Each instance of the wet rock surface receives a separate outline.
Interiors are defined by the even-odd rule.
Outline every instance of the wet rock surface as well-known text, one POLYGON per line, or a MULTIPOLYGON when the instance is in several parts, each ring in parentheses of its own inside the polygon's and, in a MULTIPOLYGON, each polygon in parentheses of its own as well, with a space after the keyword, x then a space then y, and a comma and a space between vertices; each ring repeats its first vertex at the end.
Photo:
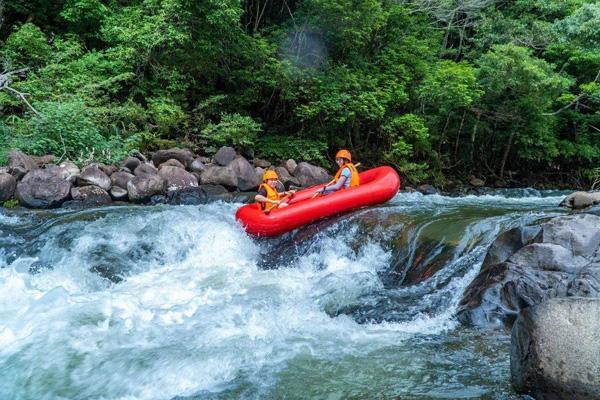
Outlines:
POLYGON ((522 310, 512 328, 511 347, 511 378, 513 385, 518 392, 530 395, 537 399, 557 399, 595 400, 600 399, 600 299, 563 298, 550 300, 522 310))
POLYGON ((481 326, 503 324, 510 326, 521 309, 538 304, 550 298, 575 296, 586 297, 600 297, 600 217, 586 213, 574 215, 558 217, 530 226, 515 228, 500 235, 489 249, 479 274, 464 292, 458 311, 458 318, 465 323, 481 326))

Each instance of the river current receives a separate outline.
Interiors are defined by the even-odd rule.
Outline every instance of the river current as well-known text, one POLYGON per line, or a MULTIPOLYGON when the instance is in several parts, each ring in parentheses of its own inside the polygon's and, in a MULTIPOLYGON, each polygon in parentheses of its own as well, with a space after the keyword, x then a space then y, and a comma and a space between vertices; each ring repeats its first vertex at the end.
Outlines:
POLYGON ((458 198, 401 193, 387 204, 311 225, 279 238, 266 240, 248 237, 233 217, 238 204, 216 203, 203 206, 129 206, 71 211, 0 211, 0 399, 391 399, 520 399, 509 386, 509 334, 503 330, 464 328, 454 318, 463 290, 478 273, 487 248, 501 231, 560 213, 561 193, 526 190, 509 190, 458 198))

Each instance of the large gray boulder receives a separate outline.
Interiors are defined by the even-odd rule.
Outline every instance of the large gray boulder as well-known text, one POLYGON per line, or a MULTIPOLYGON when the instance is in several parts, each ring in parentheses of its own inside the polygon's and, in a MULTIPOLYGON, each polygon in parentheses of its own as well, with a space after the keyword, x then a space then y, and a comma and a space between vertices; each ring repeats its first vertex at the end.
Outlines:
POLYGON ((231 201, 232 195, 227 189, 222 186, 216 185, 202 185, 198 187, 189 187, 176 191, 172 191, 167 194, 166 203, 174 205, 194 205, 205 204, 214 201, 231 201))
POLYGON ((171 191, 175 190, 179 190, 188 187, 197 187, 198 183, 197 178, 193 175, 185 170, 185 169, 174 166, 166 166, 163 163, 159 171, 159 176, 163 178, 166 182, 167 186, 167 190, 171 191))
POLYGON ((152 175, 157 175, 159 170, 150 163, 143 163, 139 165, 139 166, 135 168, 134 173, 135 176, 152 175))
POLYGON ((321 167, 315 166, 306 162, 300 162, 297 166, 294 171, 294 176, 299 180, 299 184, 304 187, 312 186, 328 182, 331 178, 327 171, 321 167))
POLYGON ((199 173, 205 170, 206 168, 205 161, 204 163, 200 157, 199 157, 195 159, 194 160, 190 166, 190 170, 193 172, 197 172, 199 173))
POLYGON ((535 306, 523 309, 512 328, 511 347, 511 380, 517 392, 527 394, 537 399, 547 399, 600 400, 600 299, 563 298, 552 299, 535 306))
POLYGON ((12 175, 18 180, 22 179, 27 173, 38 168, 37 163, 31 157, 20 151, 15 150, 8 153, 8 172, 12 175))
POLYGON ((230 168, 221 166, 209 166, 202 172, 200 178, 201 184, 220 185, 224 186, 232 190, 238 187, 238 180, 237 176, 234 171, 230 168))
POLYGON ((287 159, 289 160, 284 161, 282 166, 290 173, 288 174, 294 174, 295 171, 298 165, 296 161, 292 159, 287 159))
POLYGON ((92 206, 103 205, 108 204, 112 202, 111 196, 103 189, 97 186, 89 185, 90 186, 76 187, 71 188, 71 196, 74 200, 79 202, 85 206, 92 206))
POLYGON ((63 179, 67 180, 72 183, 76 183, 75 182, 81 171, 77 165, 70 161, 66 160, 61 163, 57 168, 59 168, 60 174, 63 179))
POLYGON ((550 298, 578 296, 583 297, 600 297, 600 217, 590 214, 578 214, 558 217, 529 226, 513 229, 500 235, 491 246, 478 275, 465 290, 458 309, 458 319, 465 323, 481 326, 504 324, 510 326, 521 309, 538 304, 550 298))
POLYGON ((256 189, 260 183, 259 179, 257 179, 255 171, 251 164, 244 158, 244 157, 240 156, 235 159, 231 161, 227 168, 229 168, 236 174, 238 183, 237 185, 240 191, 248 191, 256 189))
POLYGON ((179 161, 175 159, 170 159, 160 164, 159 168, 158 166, 159 171, 164 167, 170 166, 173 167, 177 167, 185 170, 186 166, 179 161))
POLYGON ((291 175, 290 174, 288 170, 284 167, 276 167, 275 170, 278 175, 279 181, 283 184, 286 189, 290 189, 291 186, 299 187, 300 183, 299 179, 291 175))
POLYGON ((270 162, 266 160, 255 158, 253 161, 253 163, 254 167, 258 167, 263 168, 263 169, 268 168, 271 166, 271 162, 270 162))
POLYGON ((106 191, 110 190, 111 185, 111 181, 109 176, 100 169, 98 165, 92 164, 83 169, 77 178, 77 186, 87 186, 92 185, 100 187, 106 191))
POLYGON ((438 193, 437 189, 431 185, 427 184, 424 184, 420 185, 415 189, 419 192, 424 195, 433 195, 438 193))
POLYGON ((560 204, 560 206, 575 209, 583 209, 592 206, 596 204, 600 204, 600 192, 585 192, 579 191, 571 194, 566 197, 560 204))
POLYGON ((143 202, 148 200, 155 195, 163 195, 166 191, 166 181, 158 175, 140 175, 142 176, 137 176, 129 181, 127 185, 127 189, 129 200, 133 202, 143 202))
POLYGON ((16 187, 17 182, 14 176, 7 173, 0 173, 0 202, 3 202, 13 197, 16 187))
POLYGON ((236 155, 235 150, 231 147, 223 146, 225 147, 221 147, 213 157, 213 161, 218 165, 222 166, 226 166, 235 159, 236 155))
POLYGON ((70 190, 72 185, 68 180, 62 179, 60 168, 50 168, 48 169, 36 169, 27 173, 17 185, 15 195, 22 205, 31 208, 53 208, 58 207, 70 197, 70 190))
POLYGON ((128 185, 129 181, 135 177, 135 175, 122 171, 121 171, 113 173, 110 177, 112 185, 112 187, 119 187, 125 189, 127 188, 127 183, 128 185))
POLYGON ((124 188, 117 186, 113 186, 110 191, 110 197, 116 201, 124 201, 128 199, 128 193, 126 188, 124 188))
POLYGON ((136 157, 128 157, 122 162, 122 166, 130 170, 130 171, 134 171, 141 163, 140 159, 136 157))
POLYGON ((155 166, 157 167, 170 159, 174 159, 180 162, 185 168, 189 168, 194 158, 193 154, 190 150, 186 149, 174 148, 164 150, 160 150, 154 153, 152 157, 152 160, 155 166))

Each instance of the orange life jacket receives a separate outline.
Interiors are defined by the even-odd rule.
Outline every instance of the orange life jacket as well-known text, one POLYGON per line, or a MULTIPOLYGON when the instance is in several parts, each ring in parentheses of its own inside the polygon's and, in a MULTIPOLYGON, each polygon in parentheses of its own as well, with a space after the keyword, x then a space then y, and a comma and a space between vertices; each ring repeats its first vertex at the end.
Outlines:
POLYGON ((359 174, 357 169, 353 163, 347 163, 340 167, 340 168, 337 172, 334 179, 334 182, 337 182, 339 179, 343 170, 346 168, 350 169, 351 174, 350 183, 348 187, 349 188, 357 187, 360 185, 360 181, 359 174))
MULTIPOLYGON (((281 196, 276 190, 267 184, 265 183, 266 184, 261 184, 258 189, 260 191, 261 187, 265 189, 267 193, 266 197, 270 200, 280 200, 281 196)), ((265 202, 259 202, 260 206, 263 211, 268 212, 277 207, 279 205, 265 202)))

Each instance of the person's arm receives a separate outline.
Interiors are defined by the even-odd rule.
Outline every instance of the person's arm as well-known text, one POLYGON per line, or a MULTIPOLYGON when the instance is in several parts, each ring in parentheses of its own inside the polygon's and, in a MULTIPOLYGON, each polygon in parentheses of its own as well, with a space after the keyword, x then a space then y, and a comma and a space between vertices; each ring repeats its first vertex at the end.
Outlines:
POLYGON ((326 185, 322 190, 324 192, 333 192, 338 190, 343 187, 346 181, 347 177, 343 175, 342 174, 336 183, 330 185, 326 185))
POLYGON ((258 193, 255 197, 255 201, 260 202, 268 203, 273 204, 280 204, 280 201, 278 200, 271 200, 264 196, 259 194, 258 193))

